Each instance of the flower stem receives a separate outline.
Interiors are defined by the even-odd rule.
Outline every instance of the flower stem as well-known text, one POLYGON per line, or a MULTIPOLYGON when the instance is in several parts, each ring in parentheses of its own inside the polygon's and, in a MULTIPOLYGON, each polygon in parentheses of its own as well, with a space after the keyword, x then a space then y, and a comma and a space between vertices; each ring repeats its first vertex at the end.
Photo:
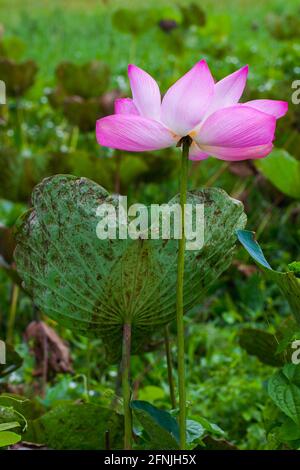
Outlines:
POLYGON ((125 322, 123 329, 122 359, 122 388, 123 398, 124 420, 124 450, 131 450, 132 446, 132 416, 130 406, 131 391, 130 388, 130 363, 131 341, 131 324, 125 322))
POLYGON ((22 122, 23 118, 22 113, 22 108, 21 101, 18 97, 16 100, 15 107, 15 131, 14 135, 15 143, 16 147, 19 151, 22 150, 23 144, 23 135, 22 122))
POLYGON ((70 137, 69 145, 69 149, 71 152, 76 150, 78 142, 79 134, 79 129, 77 126, 73 126, 70 137))
POLYGON ((189 148, 191 143, 191 138, 187 136, 181 139, 180 143, 182 147, 181 169, 180 192, 181 220, 181 238, 179 239, 177 265, 177 288, 176 307, 177 329, 178 355, 178 378, 179 400, 179 421, 180 443, 180 450, 186 450, 186 400, 185 377, 184 335, 183 300, 184 272, 185 238, 185 208, 187 197, 187 185, 189 148))
POLYGON ((170 346, 169 325, 165 325, 165 347, 167 363, 168 377, 169 388, 170 394, 170 398, 172 409, 176 409, 176 403, 175 392, 173 376, 173 372, 172 359, 170 346))
POLYGON ((14 332, 15 321, 19 294, 19 289, 20 289, 18 285, 14 284, 12 290, 12 295, 11 304, 9 312, 9 316, 7 330, 7 341, 9 344, 13 344, 14 332))

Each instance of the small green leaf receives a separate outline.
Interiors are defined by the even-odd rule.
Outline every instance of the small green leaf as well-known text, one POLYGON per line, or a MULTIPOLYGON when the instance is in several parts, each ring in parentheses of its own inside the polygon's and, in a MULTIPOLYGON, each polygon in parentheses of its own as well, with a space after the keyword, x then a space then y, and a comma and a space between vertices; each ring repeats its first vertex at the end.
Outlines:
POLYGON ((290 381, 296 385, 300 388, 300 367, 294 364, 290 363, 291 364, 286 364, 284 368, 283 367, 283 372, 284 374, 288 379, 290 381))
POLYGON ((34 419, 40 416, 44 411, 44 409, 40 402, 36 400, 30 400, 19 395, 5 393, 0 395, 0 406, 6 407, 13 408, 15 412, 19 413, 19 416, 22 420, 23 423, 25 417, 25 420, 34 419))
POLYGON ((186 434, 187 436, 187 443, 190 444, 197 440, 197 439, 201 439, 206 433, 206 429, 198 422, 194 420, 187 420, 186 426, 187 426, 186 434))
POLYGON ((0 432, 0 447, 4 447, 16 444, 17 443, 21 440, 21 436, 13 432, 7 431, 2 431, 4 432, 0 432))
POLYGON ((272 269, 265 257, 261 248, 255 239, 255 233, 250 231, 244 230, 238 230, 237 234, 238 238, 241 243, 258 265, 267 269, 272 270, 272 269))
POLYGON ((149 401, 154 402, 152 401, 163 399, 165 395, 165 393, 162 388, 156 386, 150 385, 148 385, 140 390, 139 393, 139 399, 143 401, 149 401))
POLYGON ((20 421, 17 419, 17 415, 14 410, 13 407, 9 406, 0 406, 0 424, 6 423, 9 422, 13 422, 20 421))
POLYGON ((268 384, 268 391, 271 398, 277 406, 299 426, 300 424, 300 367, 292 364, 288 364, 281 370, 271 377, 268 384))
POLYGON ((122 8, 115 11, 112 17, 112 22, 114 27, 118 30, 123 33, 129 33, 133 35, 144 34, 149 28, 155 24, 155 18, 151 17, 151 10, 145 9, 139 10, 139 14, 135 14, 132 10, 126 8, 122 8))
POLYGON ((60 87, 62 87, 67 96, 77 96, 86 98, 99 97, 106 91, 109 85, 110 77, 110 70, 108 65, 103 62, 94 60, 90 62, 82 64, 77 64, 69 62, 63 62, 58 65, 56 69, 56 75, 60 87))
POLYGON ((285 441, 293 441, 299 439, 300 439, 300 429, 299 425, 295 423, 292 419, 291 419, 287 417, 286 418, 281 426, 279 427, 277 435, 280 440, 284 442, 285 441))
POLYGON ((291 263, 288 266, 289 269, 292 273, 293 271, 298 278, 300 275, 300 261, 295 261, 291 263))
POLYGON ((238 230, 237 233, 238 238, 241 243, 261 269, 267 279, 276 283, 289 303, 291 310, 298 324, 300 325, 300 283, 293 271, 281 272, 273 270, 267 261, 262 250, 256 240, 254 232, 243 230, 238 230))
POLYGON ((6 58, 0 58, 0 74, 1 78, 6 85, 6 89, 8 96, 12 96, 17 97, 21 96, 33 85, 38 68, 35 62, 31 60, 20 63, 14 61, 6 58))
POLYGON ((146 401, 135 400, 130 403, 134 413, 134 414, 143 427, 155 449, 179 449, 179 429, 178 424, 175 418, 171 416, 171 414, 166 411, 158 409, 146 401))
POLYGON ((4 431, 18 427, 20 427, 20 423, 16 422, 11 422, 7 423, 1 423, 0 426, 0 432, 3 431, 4 431))
POLYGON ((9 422, 18 422, 22 432, 26 432, 25 431, 27 427, 27 421, 24 415, 16 410, 13 406, 4 406, 0 405, 0 424, 6 424, 9 422))
POLYGON ((223 436, 225 433, 218 425, 209 421, 205 418, 200 416, 197 416, 197 422, 199 422, 207 432, 218 436, 223 436))
POLYGON ((290 155, 287 151, 280 149, 275 149, 267 158, 255 161, 256 166, 260 171, 275 187, 288 196, 298 199, 300 198, 300 162, 290 155))
POLYGON ((277 354, 278 343, 274 335, 259 329, 249 328, 245 328, 240 331, 239 336, 239 342, 241 347, 246 350, 248 354, 256 356, 262 363, 276 367, 284 366, 285 362, 284 354, 277 354))

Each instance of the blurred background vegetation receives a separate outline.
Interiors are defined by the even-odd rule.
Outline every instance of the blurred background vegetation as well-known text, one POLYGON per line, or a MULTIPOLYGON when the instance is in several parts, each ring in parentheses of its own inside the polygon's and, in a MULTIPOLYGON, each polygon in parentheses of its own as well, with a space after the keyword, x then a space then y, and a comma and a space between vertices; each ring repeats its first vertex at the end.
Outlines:
MULTIPOLYGON (((103 0, 53 1, 0 0, 0 78, 7 83, 7 104, 0 107, 0 303, 0 336, 15 346, 23 361, 21 368, 0 380, 0 389, 36 399, 42 407, 50 409, 62 401, 82 398, 86 390, 83 385, 87 381, 90 399, 104 405, 114 400, 117 366, 108 363, 100 341, 92 341, 79 337, 48 320, 34 308, 32 301, 18 286, 12 254, 13 249, 12 228, 16 219, 30 203, 31 190, 44 177, 58 173, 70 173, 91 178, 111 191, 129 195, 130 200, 143 203, 164 202, 178 192, 178 151, 170 149, 152 154, 129 154, 101 148, 96 143, 94 130, 96 118, 112 113, 114 98, 130 94, 127 76, 127 63, 134 63, 154 75, 163 91, 201 58, 205 58, 217 80, 246 64, 251 68, 243 100, 266 98, 286 100, 290 103, 288 115, 278 123, 276 149, 265 162, 232 164, 212 159, 190 165, 190 188, 217 186, 224 188, 230 195, 243 201, 248 215, 248 229, 255 231, 272 266, 284 270, 299 257, 300 231, 300 106, 292 103, 292 82, 300 78, 300 8, 298 0, 224 1, 148 1, 146 6, 135 0, 117 1, 103 0), (42 333, 61 360, 56 365, 46 358, 38 344, 42 333), (33 321, 43 320, 60 335, 54 338, 50 332, 27 326, 33 321), (70 349, 64 351, 64 340, 70 349)), ((276 338, 290 321, 289 307, 277 288, 263 279, 240 247, 232 266, 211 289, 210 294, 186 319, 186 334, 189 390, 188 397, 191 416, 200 415, 217 424, 224 430, 226 438, 242 449, 271 448, 280 445, 268 436, 266 418, 271 406, 265 382, 274 371, 274 366, 247 353, 240 340, 241 331, 248 327, 261 329, 276 338)), ((133 359, 135 397, 168 409, 168 386, 163 344, 155 337, 148 352, 133 359)), ((174 329, 172 324, 171 335, 174 347, 174 329)), ((290 338, 289 326, 285 337, 290 338)))

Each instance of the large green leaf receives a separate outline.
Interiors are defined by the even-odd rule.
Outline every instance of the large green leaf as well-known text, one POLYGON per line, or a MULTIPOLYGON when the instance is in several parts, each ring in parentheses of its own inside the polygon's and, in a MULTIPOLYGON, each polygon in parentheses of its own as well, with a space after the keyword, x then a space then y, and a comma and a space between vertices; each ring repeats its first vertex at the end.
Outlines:
POLYGON ((275 149, 267 158, 256 161, 256 166, 265 177, 278 189, 285 194, 296 199, 300 199, 300 162, 290 155, 287 151, 280 149, 275 149))
POLYGON ((293 364, 289 364, 270 378, 268 385, 268 391, 271 398, 277 406, 299 426, 300 424, 300 367, 293 364))
MULTIPOLYGON (((15 255, 18 271, 24 282, 25 288, 33 297, 36 305, 47 314, 82 335, 103 337, 117 358, 120 352, 122 328, 125 321, 133 323, 133 349, 143 336, 174 319, 176 308, 176 272, 178 241, 174 239, 167 240, 129 239, 124 240, 112 239, 100 240, 96 235, 96 228, 100 219, 96 214, 97 207, 102 203, 110 203, 118 210, 119 199, 111 196, 100 186, 88 179, 65 175, 57 175, 44 181, 34 189, 32 200, 33 208, 22 217, 18 224, 16 236, 17 244, 15 255)), ((186 312, 197 304, 210 285, 230 265, 236 240, 236 230, 244 227, 246 220, 242 204, 231 198, 221 189, 207 189, 189 193, 187 201, 193 205, 204 203, 205 229, 204 247, 199 250, 186 250, 184 294, 184 307, 186 312)), ((177 196, 169 202, 170 206, 179 201, 177 196)))
POLYGON ((179 449, 179 428, 176 419, 170 415, 167 411, 161 410, 152 405, 148 402, 140 400, 135 400, 130 403, 134 413, 134 414, 143 427, 154 449, 179 449))
POLYGON ((60 405, 55 408, 41 417, 29 423, 29 429, 24 438, 27 441, 44 444, 51 448, 59 450, 98 450, 105 449, 108 444, 111 449, 123 449, 123 420, 122 416, 109 409, 93 404, 88 403, 82 404, 75 404, 69 403, 60 405))
POLYGON ((255 239, 255 235, 254 232, 243 230, 238 230, 237 232, 238 238, 241 243, 258 265, 266 277, 268 279, 276 283, 289 303, 291 310, 298 324, 300 324, 300 282, 293 271, 281 272, 273 270, 266 259, 261 248, 255 239))

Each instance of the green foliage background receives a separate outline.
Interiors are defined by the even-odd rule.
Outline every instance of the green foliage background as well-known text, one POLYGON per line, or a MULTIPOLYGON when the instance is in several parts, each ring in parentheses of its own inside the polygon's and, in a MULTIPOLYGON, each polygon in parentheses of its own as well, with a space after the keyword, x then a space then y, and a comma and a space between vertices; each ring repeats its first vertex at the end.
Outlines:
MULTIPOLYGON (((0 223, 10 228, 27 206, 32 187, 44 177, 56 173, 65 172, 94 179, 111 192, 115 189, 116 160, 120 158, 120 191, 128 194, 131 202, 153 203, 166 202, 178 192, 177 170, 179 161, 177 150, 169 150, 150 155, 118 155, 113 159, 112 152, 97 146, 93 132, 81 132, 60 109, 50 105, 50 92, 57 84, 55 69, 60 62, 67 61, 82 64, 97 59, 109 65, 110 75, 106 91, 117 89, 128 95, 127 64, 133 62, 154 75, 163 91, 202 57, 206 59, 217 80, 247 63, 250 67, 248 83, 243 99, 273 98, 289 101, 289 114, 278 123, 275 154, 268 158, 268 165, 229 164, 212 159, 193 165, 190 177, 190 188, 217 186, 223 188, 232 196, 243 201, 248 215, 248 230, 255 230, 268 260, 274 269, 286 271, 289 263, 299 259, 300 229, 299 176, 293 175, 300 159, 300 106, 291 102, 292 82, 300 78, 300 14, 298 1, 263 0, 194 1, 205 13, 205 24, 184 23, 181 7, 189 8, 190 1, 148 1, 144 8, 139 1, 57 1, 0 0, 0 22, 4 29, 3 42, 9 57, 19 61, 33 59, 39 68, 34 84, 21 99, 23 144, 21 149, 17 148, 14 99, 9 97, 6 122, 0 129, 0 223), (275 162, 281 156, 291 164, 290 172, 283 185, 275 162), (116 16, 120 8, 130 8, 133 18, 142 23, 131 26, 116 16), (167 34, 157 25, 162 18, 178 21, 178 27, 167 34), (125 30, 132 27, 137 35, 125 30)), ((243 328, 257 328, 269 333, 277 340, 277 333, 289 320, 291 314, 288 304, 276 286, 257 272, 245 251, 240 248, 230 269, 213 285, 204 301, 194 309, 186 320, 187 371, 189 414, 191 419, 201 416, 218 425, 224 430, 226 438, 242 449, 280 448, 282 444, 269 432, 268 419, 276 417, 267 387, 267 380, 277 371, 274 367, 264 364, 254 355, 249 355, 240 345, 240 333, 243 328)), ((107 406, 116 400, 120 390, 114 386, 118 368, 105 363, 104 347, 100 339, 88 340, 50 321, 50 325, 70 344, 74 373, 60 374, 50 377, 45 386, 44 395, 36 387, 33 372, 35 365, 23 336, 26 326, 35 316, 31 299, 21 292, 13 334, 13 342, 24 360, 23 366, 8 377, 0 379, 0 390, 17 392, 35 400, 47 411, 86 396, 82 377, 87 379, 90 401, 96 406, 107 406)), ((134 399, 149 401, 162 409, 169 409, 167 374, 163 345, 158 337, 154 337, 155 349, 133 358, 134 399)), ((0 270, 0 337, 6 338, 11 302, 11 280, 6 270, 0 270)), ((175 354, 175 327, 171 325, 172 350, 175 354)), ((288 326, 283 336, 288 343, 291 336, 288 326)))

